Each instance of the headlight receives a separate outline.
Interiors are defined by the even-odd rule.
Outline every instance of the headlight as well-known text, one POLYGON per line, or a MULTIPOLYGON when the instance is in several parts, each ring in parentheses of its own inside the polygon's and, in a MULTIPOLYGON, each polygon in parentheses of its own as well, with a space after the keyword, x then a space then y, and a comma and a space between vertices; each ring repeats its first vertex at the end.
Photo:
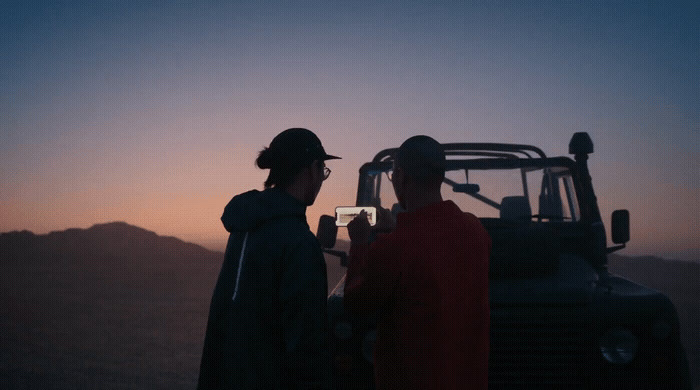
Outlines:
POLYGON ((638 350, 639 342, 637 337, 630 331, 623 328, 617 327, 609 330, 601 336, 599 342, 600 350, 604 358, 609 362, 615 364, 626 364, 633 360, 638 350))

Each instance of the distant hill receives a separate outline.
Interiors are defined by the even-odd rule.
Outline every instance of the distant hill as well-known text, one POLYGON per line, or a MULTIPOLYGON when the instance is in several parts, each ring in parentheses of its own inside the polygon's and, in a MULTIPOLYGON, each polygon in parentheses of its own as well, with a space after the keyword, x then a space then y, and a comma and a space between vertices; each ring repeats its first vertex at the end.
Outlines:
POLYGON ((6 389, 62 389, 85 388, 116 389, 194 389, 211 293, 223 258, 223 254, 171 237, 165 237, 125 223, 115 222, 42 235, 25 231, 0 234, 0 338, 0 381, 6 389))
MULTIPOLYGON (((88 229, 73 229, 41 235, 25 231, 0 234, 0 381, 2 389, 64 389, 87 388, 112 389, 194 389, 211 294, 224 254, 121 222, 96 225, 88 229)), ((630 258, 611 256, 610 271, 668 294, 678 308, 694 380, 700 379, 698 337, 691 337, 698 328, 698 285, 700 264, 672 262, 654 258, 630 258)), ((335 257, 327 256, 329 288, 333 288, 344 271, 335 257)), ((347 242, 339 242, 337 249, 347 250, 347 242)))
POLYGON ((113 260, 121 260, 142 266, 162 261, 166 263, 176 262, 189 256, 200 257, 212 256, 216 253, 195 244, 186 243, 176 238, 160 236, 153 232, 122 222, 114 222, 103 224, 97 224, 87 229, 73 229, 41 235, 36 235, 28 231, 4 233, 0 234, 0 254, 5 261, 17 261, 21 259, 34 259, 41 263, 56 262, 61 263, 67 261, 97 265, 97 260, 106 260, 107 265, 113 260))

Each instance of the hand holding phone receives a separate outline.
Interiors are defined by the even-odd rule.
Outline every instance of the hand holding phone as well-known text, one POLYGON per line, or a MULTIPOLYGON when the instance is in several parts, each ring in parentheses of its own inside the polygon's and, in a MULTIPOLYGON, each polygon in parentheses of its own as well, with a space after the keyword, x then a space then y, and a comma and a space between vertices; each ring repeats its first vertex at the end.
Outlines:
POLYGON ((359 212, 365 211, 367 215, 367 218, 371 226, 375 226, 377 219, 377 212, 375 207, 336 207, 336 226, 348 226, 346 225, 361 213, 359 212))
POLYGON ((361 210, 357 216, 350 221, 347 225, 348 234, 352 243, 369 243, 372 229, 370 225, 368 213, 364 210, 361 210))

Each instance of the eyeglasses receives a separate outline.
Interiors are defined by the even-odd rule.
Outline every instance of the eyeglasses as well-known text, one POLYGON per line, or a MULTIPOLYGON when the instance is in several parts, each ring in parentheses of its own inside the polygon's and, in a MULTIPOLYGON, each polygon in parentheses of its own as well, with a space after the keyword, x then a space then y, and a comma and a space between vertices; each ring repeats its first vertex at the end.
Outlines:
POLYGON ((328 167, 323 167, 323 180, 327 180, 330 175, 331 171, 328 167))
POLYGON ((386 175, 389 181, 393 182, 393 180, 394 172, 399 169, 401 169, 401 168, 394 166, 393 166, 391 170, 385 172, 386 175))

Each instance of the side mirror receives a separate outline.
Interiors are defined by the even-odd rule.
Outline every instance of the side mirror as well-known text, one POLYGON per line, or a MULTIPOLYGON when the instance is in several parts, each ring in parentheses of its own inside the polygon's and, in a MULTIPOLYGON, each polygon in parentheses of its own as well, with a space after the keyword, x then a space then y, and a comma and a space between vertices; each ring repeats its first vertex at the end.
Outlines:
POLYGON ((630 236, 629 210, 616 210, 612 213, 611 224, 611 230, 612 242, 616 244, 623 244, 629 241, 630 236))
POLYGON ((327 215, 322 215, 319 220, 317 236, 322 248, 329 249, 334 248, 336 241, 338 228, 335 223, 335 217, 327 215))
POLYGON ((340 265, 347 268, 348 261, 347 254, 343 251, 331 249, 335 246, 338 228, 335 223, 335 218, 328 215, 322 215, 319 220, 317 233, 317 237, 321 245, 323 252, 340 258, 340 265))

